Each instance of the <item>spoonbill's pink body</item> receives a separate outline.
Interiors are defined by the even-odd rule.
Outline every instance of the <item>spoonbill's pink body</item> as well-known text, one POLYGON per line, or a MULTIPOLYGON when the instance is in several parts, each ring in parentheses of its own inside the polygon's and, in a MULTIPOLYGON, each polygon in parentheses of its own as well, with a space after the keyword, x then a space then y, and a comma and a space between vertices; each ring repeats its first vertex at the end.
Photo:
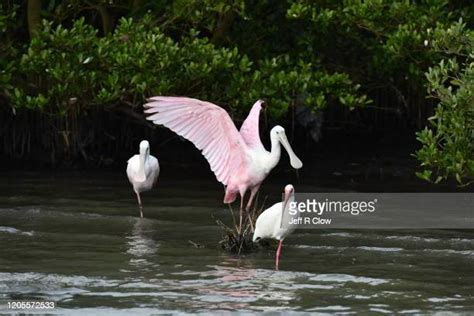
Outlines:
POLYGON ((246 206, 248 212, 255 196, 259 189, 261 184, 278 162, 281 155, 281 143, 289 154, 291 166, 296 169, 302 168, 302 162, 294 153, 287 139, 284 128, 276 125, 270 132, 271 144, 271 152, 267 151, 261 142, 259 132, 259 116, 264 102, 259 100, 254 104, 239 132, 227 112, 217 105, 196 99, 184 97, 170 97, 158 96, 150 98, 148 103, 144 105, 149 120, 156 124, 163 125, 183 137, 191 141, 202 153, 207 160, 218 181, 226 185, 224 203, 232 203, 239 193, 241 198, 240 209, 240 228, 242 224, 242 212, 245 193, 250 190, 250 197, 246 206))

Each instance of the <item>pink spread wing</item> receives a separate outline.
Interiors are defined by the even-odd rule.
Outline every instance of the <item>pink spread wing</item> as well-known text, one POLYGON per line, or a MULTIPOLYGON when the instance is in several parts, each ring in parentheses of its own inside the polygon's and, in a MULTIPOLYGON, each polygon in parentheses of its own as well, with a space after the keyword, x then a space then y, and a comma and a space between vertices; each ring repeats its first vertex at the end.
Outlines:
POLYGON ((262 108, 263 100, 258 100, 252 107, 251 111, 242 125, 240 129, 240 134, 245 142, 249 148, 254 149, 261 149, 265 150, 265 149, 260 139, 259 130, 259 121, 260 113, 262 108))
POLYGON ((163 125, 176 133, 192 142, 202 153, 209 163, 212 171, 214 172, 218 181, 227 185, 231 176, 243 168, 247 167, 248 148, 228 114, 225 110, 214 104, 196 99, 184 97, 169 97, 157 96, 149 99, 149 102, 144 105, 146 109, 144 112, 150 115, 146 118, 156 124, 163 125))

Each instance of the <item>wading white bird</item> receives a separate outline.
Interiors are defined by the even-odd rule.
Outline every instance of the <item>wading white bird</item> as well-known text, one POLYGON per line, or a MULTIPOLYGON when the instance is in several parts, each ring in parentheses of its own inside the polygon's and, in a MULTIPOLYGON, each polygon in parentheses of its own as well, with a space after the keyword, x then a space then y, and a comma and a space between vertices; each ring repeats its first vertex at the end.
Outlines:
POLYGON ((258 217, 256 221, 255 231, 253 235, 253 242, 257 242, 261 239, 269 238, 270 239, 275 239, 279 241, 277 251, 276 250, 275 263, 276 269, 278 269, 279 261, 283 240, 294 231, 296 225, 289 225, 283 222, 292 220, 289 211, 290 203, 294 201, 294 188, 290 183, 284 187, 284 197, 283 202, 279 202, 262 212, 258 217))
MULTIPOLYGON (((242 226, 242 213, 245 193, 250 189, 250 196, 245 210, 249 211, 253 200, 263 181, 280 160, 281 150, 280 143, 285 148, 289 155, 292 167, 298 169, 302 167, 302 162, 294 153, 287 139, 284 128, 276 125, 270 132, 271 146, 271 152, 267 151, 261 142, 259 132, 259 116, 264 102, 259 100, 254 104, 239 132, 227 112, 217 105, 196 99, 184 97, 171 97, 157 96, 149 99, 148 103, 144 105, 149 120, 156 124, 163 125, 183 137, 191 141, 202 153, 207 160, 218 181, 225 185, 225 192, 224 203, 232 203, 240 193, 240 230, 242 226)), ((248 213, 251 226, 253 232, 253 225, 248 213)))
POLYGON ((150 155, 150 150, 148 141, 142 140, 139 146, 139 154, 133 156, 128 160, 127 173, 128 178, 133 187, 134 192, 136 193, 140 214, 143 218, 142 204, 140 196, 140 193, 151 189, 157 181, 159 175, 160 169, 158 161, 154 156, 150 155))

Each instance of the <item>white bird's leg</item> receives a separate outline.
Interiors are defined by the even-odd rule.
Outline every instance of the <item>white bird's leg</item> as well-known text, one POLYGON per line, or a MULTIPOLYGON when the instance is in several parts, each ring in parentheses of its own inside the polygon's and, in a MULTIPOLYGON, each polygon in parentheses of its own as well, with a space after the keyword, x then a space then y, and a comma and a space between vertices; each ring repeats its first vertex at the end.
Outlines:
POLYGON ((140 217, 143 218, 142 205, 141 201, 140 194, 139 192, 135 191, 137 198, 139 209, 140 213, 140 217))
POLYGON ((279 260, 281 253, 281 251, 283 240, 280 240, 278 246, 276 253, 275 266, 277 271, 278 270, 279 264, 279 260))

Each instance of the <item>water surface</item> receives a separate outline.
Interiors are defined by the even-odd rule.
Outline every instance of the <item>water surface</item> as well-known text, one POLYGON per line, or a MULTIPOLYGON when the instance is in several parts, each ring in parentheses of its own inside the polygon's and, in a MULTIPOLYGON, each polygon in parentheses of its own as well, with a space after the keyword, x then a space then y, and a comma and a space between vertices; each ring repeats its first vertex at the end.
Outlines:
MULTIPOLYGON (((266 249, 240 257, 230 255, 219 248, 220 232, 212 217, 229 221, 229 210, 221 204, 223 192, 212 180, 163 180, 155 190, 143 195, 145 219, 139 219, 134 195, 122 173, 71 173, 51 175, 44 173, 11 173, 0 175, 0 312, 9 312, 6 303, 13 300, 53 300, 58 306, 52 313, 63 314, 96 314, 119 313, 136 315, 163 312, 187 313, 217 311, 291 311, 350 314, 356 312, 393 313, 474 312, 474 233, 465 231, 371 231, 309 230, 295 232, 285 242, 279 271, 274 270, 274 249, 266 249), (191 241, 202 246, 196 248, 191 241)), ((276 192, 268 198, 274 203, 278 197, 280 183, 269 182, 265 188, 276 192)), ((308 183, 294 186, 308 192, 322 189, 308 183)))

